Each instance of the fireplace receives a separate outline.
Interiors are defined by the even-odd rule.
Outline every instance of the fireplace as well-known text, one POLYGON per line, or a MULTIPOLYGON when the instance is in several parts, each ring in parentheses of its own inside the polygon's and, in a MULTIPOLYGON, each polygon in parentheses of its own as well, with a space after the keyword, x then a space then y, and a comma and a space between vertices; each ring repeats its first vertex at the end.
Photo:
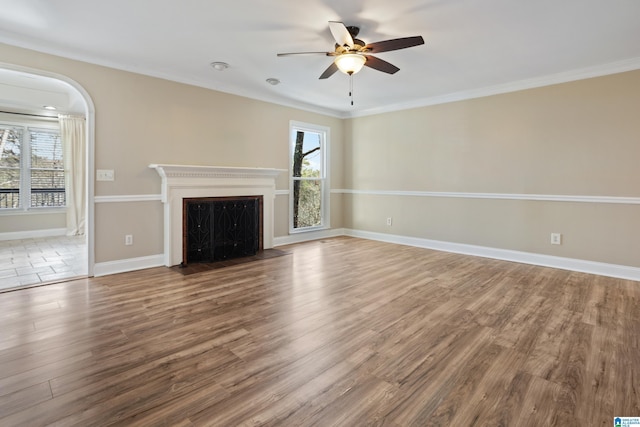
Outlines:
POLYGON ((183 266, 197 262, 214 262, 255 255, 263 249, 263 196, 242 196, 238 197, 188 198, 183 198, 183 266))
POLYGON ((261 236, 263 249, 269 249, 273 247, 274 228, 274 215, 275 181, 278 175, 287 170, 277 169, 179 165, 152 164, 148 167, 155 169, 162 179, 162 201, 164 205, 164 264, 170 267, 185 262, 183 244, 184 234, 183 223, 184 199, 256 196, 262 196, 262 229, 261 236))

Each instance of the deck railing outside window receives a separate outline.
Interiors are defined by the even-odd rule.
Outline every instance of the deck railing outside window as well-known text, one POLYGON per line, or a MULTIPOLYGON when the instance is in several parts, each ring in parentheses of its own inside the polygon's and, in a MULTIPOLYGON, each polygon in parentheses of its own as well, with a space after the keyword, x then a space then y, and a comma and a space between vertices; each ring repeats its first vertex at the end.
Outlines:
MULTIPOLYGON (((65 190, 64 188, 48 188, 46 189, 31 189, 31 207, 35 208, 44 207, 62 207, 66 205, 65 190)), ((0 209, 5 208, 18 208, 19 206, 20 198, 19 189, 16 188, 12 189, 0 189, 0 209)))

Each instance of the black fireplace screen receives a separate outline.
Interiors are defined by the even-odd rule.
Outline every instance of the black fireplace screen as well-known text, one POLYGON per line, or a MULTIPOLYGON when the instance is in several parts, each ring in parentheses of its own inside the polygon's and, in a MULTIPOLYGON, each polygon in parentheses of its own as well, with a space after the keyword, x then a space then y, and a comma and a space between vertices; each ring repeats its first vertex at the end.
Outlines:
POLYGON ((229 197, 184 199, 184 250, 183 263, 222 261, 233 258, 255 255, 262 247, 261 243, 262 229, 262 196, 229 197))

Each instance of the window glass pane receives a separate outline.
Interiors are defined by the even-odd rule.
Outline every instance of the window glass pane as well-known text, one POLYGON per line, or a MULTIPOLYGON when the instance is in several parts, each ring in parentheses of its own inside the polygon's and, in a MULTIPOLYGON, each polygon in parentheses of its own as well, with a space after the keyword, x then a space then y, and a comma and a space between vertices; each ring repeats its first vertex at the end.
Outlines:
POLYGON ((296 130, 293 153, 293 159, 292 163, 293 167, 292 173, 294 177, 320 177, 321 171, 321 136, 319 133, 296 130))
POLYGON ((299 187, 297 209, 294 205, 294 228, 321 226, 321 219, 322 182, 319 180, 296 180, 294 183, 294 194, 297 186, 299 187))
POLYGON ((290 186, 291 190, 290 201, 290 231, 309 231, 329 226, 329 205, 326 158, 329 142, 329 128, 310 124, 291 122, 290 133, 290 186))
POLYGON ((21 135, 22 133, 20 129, 7 126, 0 125, 0 209, 5 208, 17 208, 20 204, 20 177, 21 135))
POLYGON ((323 156, 322 149, 322 133, 295 129, 293 137, 292 157, 293 197, 293 229, 313 227, 322 225, 322 170, 322 160, 323 156))
POLYGON ((65 183, 63 159, 63 153, 61 139, 58 133, 54 131, 30 129, 31 157, 31 207, 42 207, 65 206, 65 183))

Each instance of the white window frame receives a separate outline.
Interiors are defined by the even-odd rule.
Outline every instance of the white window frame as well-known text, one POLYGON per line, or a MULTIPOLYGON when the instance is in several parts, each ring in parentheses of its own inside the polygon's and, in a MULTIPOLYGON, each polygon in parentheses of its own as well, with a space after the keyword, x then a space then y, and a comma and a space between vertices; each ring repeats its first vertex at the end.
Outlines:
POLYGON ((314 231, 330 228, 330 170, 328 158, 330 159, 330 127, 295 121, 290 121, 289 132, 289 167, 288 171, 289 177, 289 232, 290 234, 314 231), (294 180, 304 180, 304 178, 293 178, 293 157, 295 145, 295 135, 297 131, 318 133, 320 136, 320 142, 321 152, 320 161, 321 165, 320 170, 321 177, 319 179, 313 178, 313 180, 320 180, 322 189, 321 194, 321 224, 316 226, 294 228, 293 217, 294 206, 293 199, 294 180))
POLYGON ((22 139, 20 149, 21 153, 20 162, 20 206, 17 208, 0 208, 0 214, 32 213, 35 212, 57 212, 66 210, 66 206, 61 206, 31 207, 31 130, 39 131, 54 131, 60 133, 59 125, 39 122, 36 123, 27 121, 13 121, 2 119, 0 124, 7 127, 20 128, 22 131, 22 139))

